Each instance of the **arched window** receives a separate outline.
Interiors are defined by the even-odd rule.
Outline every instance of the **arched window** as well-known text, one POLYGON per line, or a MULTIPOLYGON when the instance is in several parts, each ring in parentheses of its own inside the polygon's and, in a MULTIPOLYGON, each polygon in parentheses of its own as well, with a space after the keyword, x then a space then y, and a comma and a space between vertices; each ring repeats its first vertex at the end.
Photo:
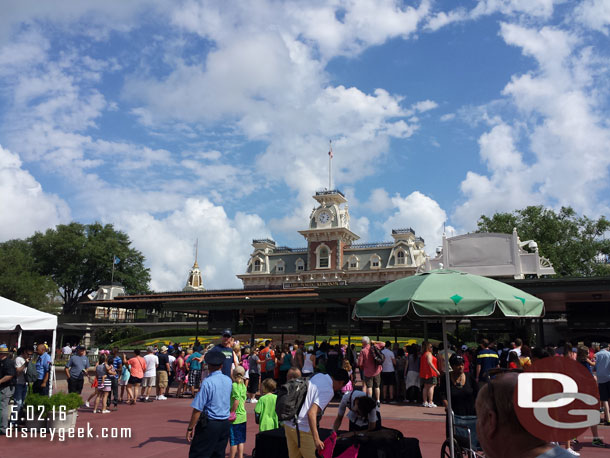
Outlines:
POLYGON ((283 273, 285 270, 285 264, 283 260, 279 260, 276 266, 276 271, 279 273, 283 273))
POLYGON ((332 252, 327 245, 322 244, 317 247, 316 252, 317 262, 316 268, 321 269, 326 269, 330 268, 331 253, 332 252))
POLYGON ((328 268, 329 266, 330 257, 329 256, 329 252, 328 248, 324 247, 320 249, 319 254, 319 267, 322 268, 328 268))
POLYGON ((399 265, 404 265, 405 263, 405 254, 403 250, 399 250, 396 254, 396 264, 399 265))
POLYGON ((351 255, 348 261, 348 269, 351 270, 356 270, 358 267, 358 257, 354 255, 351 255))
POLYGON ((370 259, 371 269, 379 269, 380 267, 380 263, 381 259, 380 258, 377 254, 373 254, 370 259))
POLYGON ((304 271, 304 262, 300 257, 296 262, 295 264, 297 272, 298 271, 304 271))
POLYGON ((262 270, 262 264, 263 264, 260 259, 255 259, 254 264, 254 272, 261 272, 262 270))

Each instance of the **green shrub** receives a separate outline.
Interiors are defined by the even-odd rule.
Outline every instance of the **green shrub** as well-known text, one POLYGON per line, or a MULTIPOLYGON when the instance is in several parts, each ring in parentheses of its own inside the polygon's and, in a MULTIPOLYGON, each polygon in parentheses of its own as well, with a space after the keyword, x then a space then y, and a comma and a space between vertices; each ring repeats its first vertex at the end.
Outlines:
MULTIPOLYGON (((67 393, 60 392, 53 394, 51 397, 38 394, 28 394, 25 400, 25 405, 42 406, 43 415, 48 415, 54 408, 55 412, 59 412, 62 406, 65 406, 65 410, 67 411, 79 408, 83 403, 82 397, 76 393, 67 394, 67 393)), ((37 417, 40 411, 38 407, 36 407, 35 414, 37 417)))

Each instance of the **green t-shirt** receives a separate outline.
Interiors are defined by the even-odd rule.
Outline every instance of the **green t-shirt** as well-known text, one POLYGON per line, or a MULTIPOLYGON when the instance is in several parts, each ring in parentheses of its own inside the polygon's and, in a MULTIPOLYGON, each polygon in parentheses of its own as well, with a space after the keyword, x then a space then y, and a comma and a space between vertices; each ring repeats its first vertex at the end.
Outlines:
POLYGON ((264 431, 275 429, 279 427, 278 418, 275 410, 276 406, 277 394, 270 393, 261 397, 255 407, 255 413, 259 414, 260 418, 259 423, 259 431, 263 432, 264 431))
POLYGON ((235 412, 236 414, 236 418, 233 422, 233 424, 239 424, 247 422, 247 417, 245 408, 246 392, 246 387, 244 383, 235 383, 235 381, 232 385, 231 400, 231 407, 236 399, 240 401, 235 412))

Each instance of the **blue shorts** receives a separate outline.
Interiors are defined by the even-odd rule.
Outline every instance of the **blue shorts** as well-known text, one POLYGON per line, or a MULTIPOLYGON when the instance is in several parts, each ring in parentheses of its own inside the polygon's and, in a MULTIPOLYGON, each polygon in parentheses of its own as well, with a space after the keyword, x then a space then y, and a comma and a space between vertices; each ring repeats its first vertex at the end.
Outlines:
POLYGON ((238 424, 231 424, 230 431, 230 445, 235 446, 246 442, 246 422, 238 424))

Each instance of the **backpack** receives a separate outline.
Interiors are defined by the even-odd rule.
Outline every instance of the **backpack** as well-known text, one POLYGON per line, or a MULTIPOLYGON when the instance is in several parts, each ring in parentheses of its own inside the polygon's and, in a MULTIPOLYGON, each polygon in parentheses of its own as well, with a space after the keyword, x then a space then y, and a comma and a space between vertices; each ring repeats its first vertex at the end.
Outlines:
POLYGON ((370 348, 373 354, 374 361, 376 366, 378 366, 382 365, 385 360, 385 356, 381 351, 376 345, 371 345, 370 348))
POLYGON ((274 370, 275 366, 275 362, 274 358, 272 358, 271 354, 271 350, 268 350, 265 354, 265 371, 269 372, 270 371, 274 370))
POLYGON ((276 405, 275 409, 279 421, 293 421, 296 426, 298 442, 300 448, 300 436, 298 424, 298 416, 305 401, 308 387, 308 381, 303 378, 297 378, 289 381, 280 387, 277 393, 276 405))
POLYGON ((36 368, 36 362, 32 360, 30 360, 27 364, 27 366, 24 374, 24 378, 27 384, 28 383, 32 383, 37 381, 38 377, 37 371, 36 368))

